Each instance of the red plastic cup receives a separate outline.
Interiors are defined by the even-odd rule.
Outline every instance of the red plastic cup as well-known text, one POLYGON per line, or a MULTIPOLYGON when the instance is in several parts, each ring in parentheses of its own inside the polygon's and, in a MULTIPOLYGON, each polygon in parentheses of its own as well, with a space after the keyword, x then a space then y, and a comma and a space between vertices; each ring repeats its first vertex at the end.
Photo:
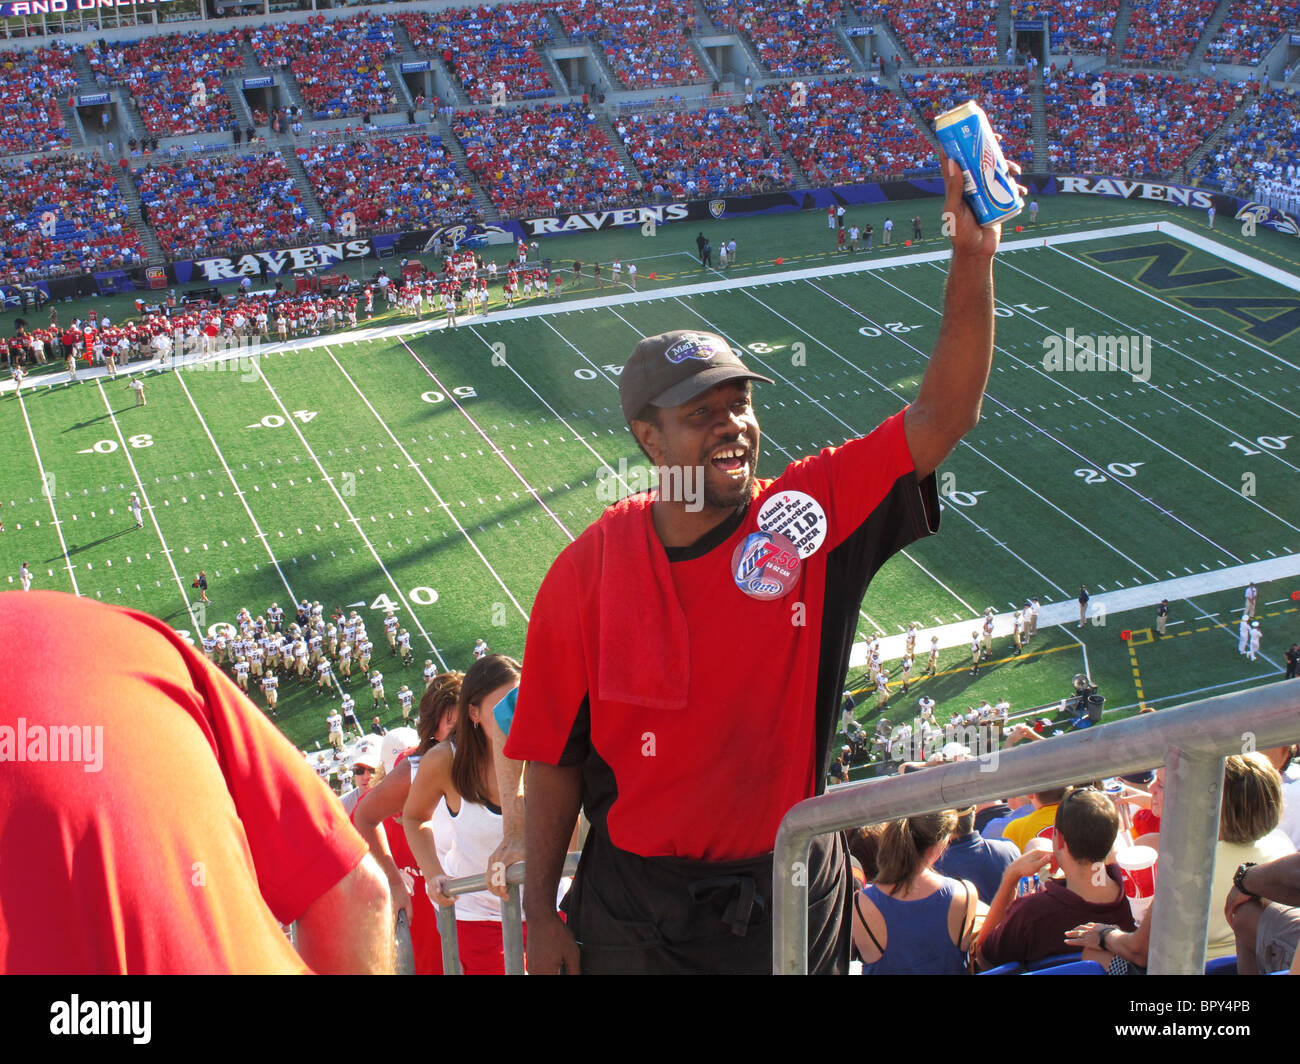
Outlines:
POLYGON ((1119 851, 1115 857, 1123 878, 1126 896, 1130 899, 1153 899, 1158 853, 1154 848, 1147 846, 1133 846, 1119 851))

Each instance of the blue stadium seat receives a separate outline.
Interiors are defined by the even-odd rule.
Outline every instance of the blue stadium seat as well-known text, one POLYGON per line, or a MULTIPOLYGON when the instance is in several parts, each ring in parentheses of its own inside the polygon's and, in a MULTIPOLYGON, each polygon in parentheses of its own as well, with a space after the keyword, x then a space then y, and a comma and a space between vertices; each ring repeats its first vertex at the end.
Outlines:
POLYGON ((1008 975, 1018 975, 1023 973, 1024 969, 1018 962, 1010 962, 979 973, 978 974, 985 976, 1008 975))
POLYGON ((1234 955, 1229 957, 1224 957, 1211 960, 1205 965, 1204 975, 1238 975, 1237 959, 1234 955))
POLYGON ((1032 975, 1106 975, 1105 969, 1097 961, 1077 961, 1070 963, 1026 973, 1032 975))
POLYGON ((1025 967, 1027 972, 1032 973, 1045 969, 1058 966, 1079 960, 1080 956, 1080 951, 1072 951, 1040 959, 1036 961, 1026 962, 1025 967))

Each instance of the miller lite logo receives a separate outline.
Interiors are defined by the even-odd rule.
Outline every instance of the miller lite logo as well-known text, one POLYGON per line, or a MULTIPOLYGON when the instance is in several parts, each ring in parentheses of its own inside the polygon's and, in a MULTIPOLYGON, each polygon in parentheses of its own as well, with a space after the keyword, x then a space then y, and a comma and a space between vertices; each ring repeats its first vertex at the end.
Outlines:
POLYGON ((986 193, 995 206, 1002 210, 1010 209, 1015 203, 1015 195, 1003 173, 1004 167, 997 151, 995 143, 985 138, 981 138, 980 169, 986 193))
POLYGON ((714 199, 709 201, 708 208, 710 215, 715 219, 721 219, 725 213, 725 200, 721 199, 714 199))

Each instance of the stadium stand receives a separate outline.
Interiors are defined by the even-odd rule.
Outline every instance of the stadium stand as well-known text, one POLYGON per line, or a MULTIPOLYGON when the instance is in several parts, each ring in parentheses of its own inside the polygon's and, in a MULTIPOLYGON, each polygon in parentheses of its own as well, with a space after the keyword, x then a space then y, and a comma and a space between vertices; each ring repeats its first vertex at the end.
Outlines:
POLYGON ((398 109, 398 101, 383 63, 395 56, 393 20, 383 15, 362 14, 351 18, 328 21, 318 14, 304 23, 284 23, 248 29, 248 41, 260 66, 289 69, 300 86, 305 101, 316 119, 338 118, 367 113, 390 113, 398 109))
POLYGON ((920 66, 991 64, 997 62, 997 0, 922 0, 903 9, 891 7, 888 18, 889 24, 920 66))
POLYGON ((1030 140, 1032 109, 1027 70, 995 71, 984 74, 950 73, 930 73, 901 79, 901 86, 931 124, 935 116, 967 100, 974 99, 984 108, 995 131, 1001 134, 1004 154, 1028 170, 1033 163, 1030 140))
POLYGON ((1186 62, 1217 5, 1217 0, 1133 0, 1131 19, 1125 42, 1122 61, 1129 65, 1181 68, 1186 62))
POLYGON ((223 86, 223 77, 242 66, 239 31, 198 34, 172 34, 126 42, 105 43, 86 49, 86 59, 100 81, 126 87, 142 117, 146 131, 153 136, 176 136, 223 130, 232 123, 232 111, 223 86))
POLYGON ((458 174, 438 135, 342 142, 296 150, 331 226, 337 230, 343 214, 353 212, 357 234, 385 231, 430 228, 449 221, 462 219, 475 211, 474 195, 462 177, 458 174))
POLYGON ((1119 6, 1117 0, 1030 0, 1012 7, 1013 20, 1049 18, 1051 54, 1109 54, 1113 44, 1113 34, 1119 6))
POLYGON ((78 80, 73 61, 74 48, 60 42, 31 51, 0 51, 0 150, 12 154, 57 150, 67 145, 69 138, 58 104, 58 98, 69 92, 78 80))
POLYGON ((737 11, 738 5, 717 0, 706 0, 705 7, 712 21, 721 28, 744 33, 752 40, 760 59, 772 74, 782 75, 847 73, 851 68, 850 60, 834 33, 840 10, 839 0, 758 0, 737 11))
POLYGON ((647 185, 662 185, 669 196, 691 198, 764 192, 793 185, 793 174, 743 107, 729 107, 696 111, 631 114, 619 120, 617 130, 647 185))
POLYGON ((468 165, 498 209, 505 215, 520 216, 593 209, 630 202, 640 189, 640 183, 626 171, 594 117, 575 104, 555 107, 540 107, 501 112, 463 112, 454 116, 453 128, 466 153, 468 165))
POLYGON ((472 103, 491 103, 494 84, 505 83, 507 99, 541 99, 555 94, 546 66, 534 46, 551 42, 553 38, 544 8, 530 4, 504 4, 490 7, 458 8, 435 13, 404 12, 400 17, 417 51, 436 53, 460 81, 472 103))
POLYGON ((707 80, 683 31, 692 15, 685 0, 660 0, 656 2, 622 3, 617 0, 569 0, 555 9, 570 39, 576 41, 589 40, 600 45, 619 80, 630 89, 645 89, 672 85, 701 84, 707 80))
POLYGON ((4 235, 0 239, 0 274, 15 280, 48 277, 76 271, 115 268, 143 261, 139 236, 129 222, 127 210, 110 165, 97 157, 84 158, 68 155, 52 155, 0 166, 0 221, 4 235))
POLYGON ((802 107, 792 107, 789 88, 785 86, 767 86, 763 91, 760 104, 770 117, 774 134, 779 137, 782 150, 789 151, 814 185, 846 185, 876 176, 900 177, 937 166, 937 158, 931 146, 918 131, 900 100, 893 93, 856 79, 808 86, 802 107))
POLYGON ((1237 64, 1253 66, 1260 62, 1281 33, 1289 29, 1300 30, 1300 0, 1234 0, 1232 5, 1218 32, 1210 42, 1204 57, 1206 61, 1218 64, 1237 64))
POLYGON ((308 211, 279 151, 264 154, 198 157, 180 162, 155 161, 132 174, 163 252, 170 257, 183 258, 270 246, 288 246, 300 241, 310 230, 308 211))
POLYGON ((1265 92, 1230 125, 1215 149, 1194 168, 1190 176, 1227 191, 1259 198, 1285 209, 1280 201, 1300 197, 1300 149, 1294 132, 1300 125, 1300 100, 1288 93, 1265 92))
POLYGON ((1051 168, 1060 172, 1096 172, 1153 175, 1174 170, 1232 112, 1241 96, 1218 82, 1190 82, 1165 75, 1069 74, 1050 75, 1044 87, 1051 168), (1095 103, 1093 85, 1100 79, 1105 87, 1104 105, 1095 103))

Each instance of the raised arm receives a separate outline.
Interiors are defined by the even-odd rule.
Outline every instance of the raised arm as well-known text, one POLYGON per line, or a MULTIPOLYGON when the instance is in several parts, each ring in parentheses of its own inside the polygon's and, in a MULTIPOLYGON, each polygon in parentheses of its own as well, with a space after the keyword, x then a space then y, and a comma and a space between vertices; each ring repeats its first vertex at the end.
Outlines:
MULTIPOLYGON (((991 369, 994 335, 993 257, 1000 241, 1001 225, 980 227, 962 197, 963 175, 958 165, 940 154, 945 181, 944 230, 951 229, 952 251, 940 330, 917 396, 905 415, 905 431, 918 478, 930 475, 970 429, 978 423, 982 400, 991 369)), ((1019 167, 1011 163, 1012 173, 1019 173, 1019 167)))
POLYGON ((373 859, 367 854, 356 867, 328 891, 316 899, 297 921, 297 949, 304 962, 318 974, 392 974, 394 967, 393 944, 393 918, 384 878, 373 859))

